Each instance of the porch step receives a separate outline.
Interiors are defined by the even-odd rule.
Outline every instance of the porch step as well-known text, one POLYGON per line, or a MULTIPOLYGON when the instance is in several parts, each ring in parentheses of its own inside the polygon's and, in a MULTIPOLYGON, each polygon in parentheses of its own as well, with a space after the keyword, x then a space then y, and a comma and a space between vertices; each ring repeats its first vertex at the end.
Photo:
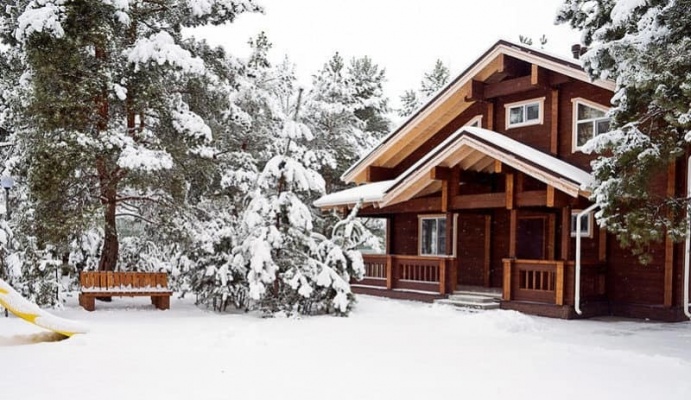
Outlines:
POLYGON ((451 305, 461 309, 472 310, 487 310, 498 309, 500 306, 501 295, 494 293, 483 293, 463 291, 457 291, 445 299, 436 300, 435 303, 451 305))

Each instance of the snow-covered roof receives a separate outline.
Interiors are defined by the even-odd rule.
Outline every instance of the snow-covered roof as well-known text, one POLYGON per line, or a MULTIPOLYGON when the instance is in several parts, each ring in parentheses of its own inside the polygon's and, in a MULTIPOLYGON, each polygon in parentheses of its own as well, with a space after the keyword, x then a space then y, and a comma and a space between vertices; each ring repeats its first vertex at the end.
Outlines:
POLYGON ((578 80, 590 83, 608 90, 615 90, 614 82, 598 80, 592 81, 588 74, 584 72, 580 60, 573 59, 550 53, 507 40, 499 40, 480 57, 471 63, 468 67, 445 86, 439 90, 387 135, 382 138, 378 144, 345 171, 340 178, 346 182, 358 182, 358 176, 362 176, 363 169, 375 162, 377 158, 386 152, 388 147, 407 132, 410 128, 418 125, 425 114, 446 100, 448 93, 458 90, 474 78, 476 74, 493 61, 498 55, 503 54, 529 62, 565 75, 578 80))
MULTIPOLYGON (((465 149, 481 153, 489 159, 499 161, 562 191, 572 196, 589 195, 589 187, 593 181, 591 175, 587 172, 553 156, 514 140, 500 133, 480 128, 466 126, 459 129, 401 174, 396 179, 367 184, 327 195, 316 201, 313 205, 323 208, 351 205, 361 201, 383 207, 405 201, 415 194, 406 190, 420 181, 430 181, 429 171, 436 166, 456 166, 461 160, 459 154, 471 155, 465 149)), ((492 163, 479 168, 474 164, 467 168, 475 170, 493 171, 492 163)))
POLYGON ((377 182, 362 185, 323 196, 313 203, 316 207, 325 208, 336 206, 349 205, 355 204, 361 201, 364 203, 378 202, 382 200, 385 193, 396 181, 394 180, 388 180, 386 181, 377 182))

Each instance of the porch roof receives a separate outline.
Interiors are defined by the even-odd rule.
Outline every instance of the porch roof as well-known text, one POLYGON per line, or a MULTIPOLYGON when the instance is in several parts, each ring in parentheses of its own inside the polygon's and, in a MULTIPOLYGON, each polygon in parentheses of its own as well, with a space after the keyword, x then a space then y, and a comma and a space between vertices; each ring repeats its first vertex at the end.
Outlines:
POLYGON ((485 129, 465 126, 458 130, 395 179, 363 185, 343 191, 327 195, 314 202, 315 206, 325 208, 353 204, 360 200, 382 207, 406 201, 416 196, 432 193, 440 189, 439 181, 431 180, 430 175, 432 169, 439 166, 452 167, 459 165, 464 170, 494 172, 496 160, 526 174, 571 196, 590 196, 589 188, 593 178, 589 173, 550 155, 528 146, 499 133, 485 129))

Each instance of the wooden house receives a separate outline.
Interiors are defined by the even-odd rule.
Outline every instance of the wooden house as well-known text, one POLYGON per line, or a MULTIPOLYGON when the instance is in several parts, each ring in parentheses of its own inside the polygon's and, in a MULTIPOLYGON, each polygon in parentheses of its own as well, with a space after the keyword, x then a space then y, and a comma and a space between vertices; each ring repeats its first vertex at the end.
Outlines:
MULTIPOLYGON (((499 41, 342 175, 342 180, 359 186, 323 197, 314 204, 323 209, 346 209, 362 201, 360 215, 387 219, 386 252, 380 255, 365 254, 366 279, 353 285, 357 292, 400 298, 431 300, 452 294, 458 287, 483 289, 492 288, 502 293, 501 307, 539 315, 566 318, 611 315, 671 321, 685 320, 688 313, 688 250, 670 240, 651 247, 652 262, 646 265, 594 223, 590 186, 590 163, 594 156, 582 153, 579 148, 591 137, 609 129, 607 113, 614 88, 613 82, 591 80, 577 59, 563 58, 514 43, 499 41)), ((688 179, 687 163, 679 162, 650 186, 660 193, 685 193, 688 179)))

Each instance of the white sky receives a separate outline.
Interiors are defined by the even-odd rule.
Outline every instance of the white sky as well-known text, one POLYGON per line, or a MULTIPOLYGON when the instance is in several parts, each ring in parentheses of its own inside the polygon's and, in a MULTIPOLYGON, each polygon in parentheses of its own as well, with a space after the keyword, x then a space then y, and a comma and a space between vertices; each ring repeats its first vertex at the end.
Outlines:
POLYGON ((235 56, 246 56, 248 52, 247 40, 263 30, 273 44, 272 61, 279 62, 286 54, 296 64, 298 76, 305 84, 337 50, 347 60, 356 56, 368 55, 381 67, 386 69, 387 82, 385 90, 395 106, 404 90, 418 87, 424 73, 431 69, 436 59, 440 59, 450 68, 452 77, 461 72, 500 38, 518 42, 519 33, 531 37, 539 47, 538 38, 545 33, 549 40, 544 50, 563 55, 570 55, 570 46, 579 41, 580 35, 566 26, 555 26, 553 21, 562 0, 303 0, 258 0, 265 8, 265 14, 243 14, 232 24, 226 26, 200 29, 195 36, 207 38, 212 44, 222 45, 235 56))

